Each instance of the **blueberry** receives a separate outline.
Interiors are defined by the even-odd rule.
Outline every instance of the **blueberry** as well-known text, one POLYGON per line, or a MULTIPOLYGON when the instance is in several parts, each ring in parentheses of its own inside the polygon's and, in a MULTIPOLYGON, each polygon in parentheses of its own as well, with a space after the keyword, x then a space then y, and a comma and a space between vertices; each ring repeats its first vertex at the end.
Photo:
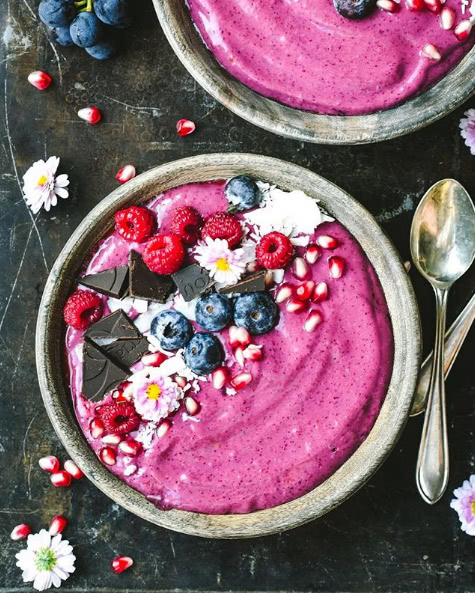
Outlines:
POLYGON ((205 375, 210 373, 218 367, 222 362, 224 358, 223 349, 220 341, 215 335, 202 332, 195 334, 189 342, 185 349, 184 358, 186 364, 193 372, 199 375, 205 375))
POLYGON ((251 177, 244 175, 233 177, 228 181, 225 188, 225 195, 230 204, 238 210, 246 210, 257 206, 263 197, 255 181, 251 177))
POLYGON ((166 350, 176 350, 184 347, 189 342, 193 332, 192 326, 185 316, 177 311, 173 310, 164 310, 156 315, 151 324, 151 334, 158 339, 162 348, 166 350))
POLYGON ((196 320, 201 327, 209 331, 218 331, 223 329, 231 322, 232 316, 232 304, 229 298, 217 293, 212 293, 201 297, 197 302, 195 310, 196 320))
POLYGON ((99 60, 105 60, 110 58, 114 56, 117 52, 117 45, 115 40, 110 39, 104 40, 95 45, 92 46, 85 49, 88 54, 92 57, 99 60))
POLYGON ((93 12, 82 12, 72 21, 70 28, 70 34, 73 41, 77 46, 84 48, 95 46, 100 41, 103 31, 102 24, 93 12))
POLYGON ((62 46, 70 46, 74 44, 70 34, 69 26, 64 27, 54 27, 50 29, 51 38, 54 42, 62 46))
POLYGON ((131 23, 130 12, 130 5, 129 0, 95 0, 94 9, 97 16, 103 23, 119 28, 125 28, 129 27, 131 23))
POLYGON ((38 11, 40 19, 42 22, 51 27, 64 27, 69 25, 76 13, 76 9, 72 1, 73 0, 42 0, 39 5, 38 11))
POLYGON ((333 0, 334 5, 338 13, 344 17, 350 19, 361 19, 368 15, 374 8, 376 4, 376 0, 333 0))
POLYGON ((277 306, 272 297, 266 292, 261 291, 242 295, 236 299, 234 313, 234 321, 237 326, 246 328, 251 335, 259 335, 267 332, 277 325, 279 317, 279 311, 277 306))

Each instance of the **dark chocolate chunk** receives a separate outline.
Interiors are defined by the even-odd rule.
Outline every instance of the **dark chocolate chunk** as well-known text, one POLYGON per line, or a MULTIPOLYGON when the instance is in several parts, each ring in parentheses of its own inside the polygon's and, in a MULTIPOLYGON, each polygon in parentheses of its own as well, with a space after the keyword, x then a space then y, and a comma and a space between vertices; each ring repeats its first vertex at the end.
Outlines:
POLYGON ((79 283, 85 286, 93 289, 107 296, 120 299, 123 298, 128 290, 128 281, 129 273, 128 266, 120 266, 96 274, 92 274, 79 279, 79 283))
POLYGON ((111 341, 119 339, 136 339, 142 337, 141 333, 121 309, 103 318, 89 327, 84 336, 95 342, 98 342, 110 340, 111 341))
POLYGON ((218 292, 222 294, 239 293, 248 293, 264 291, 265 289, 265 281, 266 271, 262 270, 254 273, 242 279, 235 284, 231 285, 221 288, 218 292))
POLYGON ((129 370, 113 361, 106 353, 90 341, 86 339, 84 342, 83 354, 84 358, 83 363, 83 382, 82 393, 89 400, 96 401, 100 399, 107 393, 126 379, 130 374, 129 370))
POLYGON ((197 264, 193 264, 173 274, 172 277, 180 293, 187 303, 197 297, 211 287, 214 283, 206 270, 197 264))
POLYGON ((149 343, 146 337, 142 337, 137 339, 119 339, 103 346, 102 347, 113 360, 127 367, 129 367, 139 360, 149 349, 149 343))
POLYGON ((131 297, 161 303, 165 303, 168 297, 175 290, 175 284, 170 276, 156 274, 149 269, 143 261, 142 257, 138 252, 131 250, 129 254, 129 288, 131 297))

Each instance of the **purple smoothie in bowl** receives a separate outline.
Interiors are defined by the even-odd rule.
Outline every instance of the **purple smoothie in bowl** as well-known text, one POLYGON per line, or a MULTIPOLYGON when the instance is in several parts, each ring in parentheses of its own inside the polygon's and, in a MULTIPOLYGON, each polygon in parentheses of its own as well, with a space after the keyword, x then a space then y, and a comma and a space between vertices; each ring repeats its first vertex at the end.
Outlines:
POLYGON ((111 472, 162 509, 178 509, 209 514, 239 514, 273 507, 300 497, 326 480, 353 454, 372 429, 383 404, 393 369, 394 346, 392 328, 385 297, 374 268, 352 234, 301 191, 284 192, 268 184, 246 180, 234 190, 227 182, 192 183, 169 190, 147 202, 145 219, 120 225, 98 243, 77 280, 80 292, 93 299, 94 323, 76 323, 80 310, 71 307, 69 320, 83 328, 68 327, 65 344, 72 399, 77 419, 88 443, 111 472), (195 336, 205 332, 220 341, 220 355, 203 374, 191 354, 191 334, 177 347, 170 348, 154 319, 170 311, 178 311, 180 323, 189 323, 195 336), (125 316, 121 332, 130 323, 140 350, 124 371, 123 351, 109 351, 113 339, 97 338, 99 325, 122 309, 125 316), (91 343, 98 358, 123 369, 110 389, 93 387, 84 380, 92 374, 84 354, 91 343), (131 254, 163 282, 174 278, 166 294, 148 301, 134 284, 131 254), (129 265, 129 284, 120 295, 106 296, 95 275, 111 269, 123 270, 129 265), (205 284, 195 283, 192 296, 178 276, 191 266, 207 277, 205 284), (181 245, 164 254, 154 247, 154 237, 173 234, 181 245), (198 306, 212 295, 227 303, 225 309, 198 306), (131 241, 126 228, 132 232, 143 231, 142 241, 131 241), (258 309, 255 294, 265 294, 263 309, 258 309), (233 214, 215 217, 216 212, 225 212, 231 207, 233 214), (216 322, 221 329, 206 329, 216 322), (153 220, 153 229, 143 222, 153 220))

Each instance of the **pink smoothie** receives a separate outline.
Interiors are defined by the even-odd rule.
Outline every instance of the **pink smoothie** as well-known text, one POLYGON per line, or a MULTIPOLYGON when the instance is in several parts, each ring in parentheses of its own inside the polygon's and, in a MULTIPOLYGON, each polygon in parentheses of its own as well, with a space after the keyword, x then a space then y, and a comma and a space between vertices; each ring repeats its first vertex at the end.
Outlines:
MULTIPOLYGON (((175 508, 206 513, 243 513, 275 506, 303 495, 322 482, 346 461, 368 435, 380 411, 391 375, 393 355, 392 329, 383 292, 373 268, 357 242, 341 224, 334 222, 318 226, 316 236, 327 232, 339 240, 338 255, 346 260, 345 274, 339 279, 328 279, 327 257, 323 257, 312 267, 314 280, 325 280, 329 286, 330 297, 318 306, 325 320, 313 334, 302 330, 305 314, 288 313, 281 305, 279 326, 267 334, 255 337, 255 343, 263 345, 263 359, 245 363, 254 378, 250 385, 231 396, 213 388, 210 383, 201 383, 201 389, 194 397, 202 404, 198 422, 184 421, 181 408, 173 417, 173 425, 165 437, 153 440, 151 446, 133 461, 139 469, 132 475, 124 475, 124 459, 119 456, 117 464, 109 469, 161 508, 175 508)), ((227 207, 221 182, 180 186, 153 200, 149 207, 157 213, 163 231, 169 230, 170 211, 178 205, 193 205, 204 216, 227 207)), ((75 348, 82 340, 82 332, 69 328, 66 339, 72 393, 77 417, 87 439, 97 453, 103 445, 99 439, 91 439, 88 427, 96 406, 81 396, 82 369, 75 348)), ((126 263, 130 245, 113 232, 98 248, 88 267, 89 274, 126 263)), ((226 332, 218 335, 230 355, 226 332)), ((288 281, 296 282, 287 272, 288 281)))
MULTIPOLYGON (((188 0, 192 18, 206 44, 224 68, 244 84, 261 94, 291 106, 324 114, 364 114, 390 108, 425 90, 438 81, 457 64, 473 45, 475 33, 464 42, 458 41, 453 32, 441 29, 439 16, 428 11, 410 12, 402 0, 400 13, 393 14, 377 9, 364 19, 350 20, 338 15, 331 0, 188 0), (439 50, 443 58, 436 63, 420 54, 426 44, 434 44, 439 50)), ((447 0, 446 5, 456 10, 456 23, 471 16, 461 14, 461 0, 447 0)))

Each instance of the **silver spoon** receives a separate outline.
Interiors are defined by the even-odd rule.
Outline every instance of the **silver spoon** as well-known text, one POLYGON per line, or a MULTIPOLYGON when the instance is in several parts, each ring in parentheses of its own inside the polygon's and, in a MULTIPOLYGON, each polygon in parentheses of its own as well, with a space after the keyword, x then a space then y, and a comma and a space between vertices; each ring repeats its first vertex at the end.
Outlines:
POLYGON ((454 282, 466 272, 475 258, 475 209, 469 195, 460 183, 452 179, 446 179, 436 183, 427 191, 416 210, 411 229, 410 246, 413 260, 418 270, 433 287, 436 299, 436 335, 428 395, 428 400, 417 463, 416 476, 417 487, 423 499, 429 504, 433 504, 441 498, 447 486, 449 471, 447 430, 446 421, 444 372, 444 340, 448 291, 454 282))

